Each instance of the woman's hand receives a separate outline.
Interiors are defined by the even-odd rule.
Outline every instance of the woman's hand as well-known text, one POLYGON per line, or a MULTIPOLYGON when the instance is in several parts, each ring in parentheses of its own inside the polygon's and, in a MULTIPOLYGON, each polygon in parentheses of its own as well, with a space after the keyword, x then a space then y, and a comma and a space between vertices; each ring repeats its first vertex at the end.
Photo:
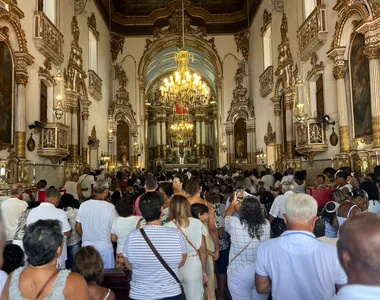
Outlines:
POLYGON ((203 272, 202 274, 203 284, 205 286, 207 286, 208 281, 208 277, 206 273, 207 272, 203 272))

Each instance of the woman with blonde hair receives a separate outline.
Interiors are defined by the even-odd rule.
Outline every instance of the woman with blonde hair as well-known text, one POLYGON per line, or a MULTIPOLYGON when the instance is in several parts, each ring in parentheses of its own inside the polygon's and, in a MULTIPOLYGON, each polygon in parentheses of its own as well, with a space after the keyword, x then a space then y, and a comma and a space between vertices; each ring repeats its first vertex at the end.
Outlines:
POLYGON ((208 280, 206 273, 207 255, 205 236, 207 232, 201 221, 198 220, 191 217, 191 211, 190 204, 184 196, 180 195, 176 195, 172 197, 169 206, 169 217, 171 221, 164 226, 176 228, 180 231, 187 243, 187 259, 185 265, 179 269, 179 277, 184 288, 187 299, 196 300, 202 300, 204 291, 203 286, 208 280))

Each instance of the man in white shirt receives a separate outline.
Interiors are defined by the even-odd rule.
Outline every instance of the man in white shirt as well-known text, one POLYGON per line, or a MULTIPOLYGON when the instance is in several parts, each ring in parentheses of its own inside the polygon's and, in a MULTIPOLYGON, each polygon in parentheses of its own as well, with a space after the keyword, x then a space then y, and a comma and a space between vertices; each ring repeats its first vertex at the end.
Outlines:
POLYGON ((347 283, 347 278, 339 262, 337 254, 336 247, 320 242, 313 233, 318 208, 317 201, 309 195, 305 194, 295 194, 288 197, 286 202, 284 219, 287 225, 288 230, 283 233, 280 237, 264 242, 258 250, 256 264, 255 284, 257 292, 261 294, 271 292, 273 300, 285 299, 298 300, 331 300, 334 296, 337 289, 347 283))
POLYGON ((340 289, 334 300, 374 300, 380 299, 380 258, 378 254, 380 250, 379 235, 380 237, 380 215, 372 213, 362 213, 351 217, 343 224, 339 232, 338 251, 339 260, 348 277, 348 284, 340 289))
POLYGON ((84 198, 87 199, 93 195, 93 187, 95 180, 94 176, 89 173, 91 173, 91 169, 89 167, 85 167, 87 168, 84 168, 84 174, 79 177, 78 184, 80 185, 84 198))
POLYGON ((287 175, 283 176, 282 181, 281 179, 281 184, 286 181, 288 181, 293 182, 294 180, 294 169, 292 168, 288 168, 287 171, 287 175))
POLYGON ((94 185, 94 192, 95 194, 94 199, 88 200, 81 204, 76 220, 76 230, 82 237, 82 246, 93 246, 98 250, 102 257, 105 269, 111 269, 115 267, 115 261, 113 253, 113 248, 111 240, 111 231, 112 225, 117 216, 114 205, 104 200, 107 198, 109 190, 107 181, 103 180, 97 180, 94 185))
POLYGON ((263 182, 263 185, 266 191, 270 191, 270 188, 273 187, 274 187, 274 181, 275 183, 274 176, 270 174, 270 169, 266 169, 265 171, 265 175, 263 176, 262 177, 259 181, 263 182))
POLYGON ((1 207, 6 237, 6 241, 13 241, 17 228, 19 220, 22 215, 26 210, 28 206, 27 202, 23 200, 23 187, 19 184, 13 184, 10 190, 11 194, 10 198, 2 202, 1 207))
POLYGON ((37 207, 31 210, 27 218, 26 224, 28 225, 35 222, 39 220, 48 220, 46 219, 57 220, 61 222, 62 235, 65 235, 64 244, 61 256, 59 257, 58 261, 60 265, 60 268, 65 268, 67 257, 66 238, 70 237, 72 230, 68 220, 67 216, 64 210, 56 208, 59 203, 61 195, 58 189, 52 188, 47 190, 45 202, 43 202, 37 207))
POLYGON ((294 186, 292 182, 286 181, 281 185, 283 194, 276 197, 273 203, 269 212, 269 222, 272 223, 272 222, 275 218, 279 218, 283 219, 283 214, 285 214, 285 205, 286 201, 290 195, 294 194, 293 189, 294 191, 294 186))
POLYGON ((70 180, 65 183, 64 188, 66 190, 66 194, 71 194, 74 198, 75 199, 79 201, 80 200, 84 200, 84 197, 82 192, 81 187, 78 183, 79 179, 79 177, 78 173, 73 173, 70 180))

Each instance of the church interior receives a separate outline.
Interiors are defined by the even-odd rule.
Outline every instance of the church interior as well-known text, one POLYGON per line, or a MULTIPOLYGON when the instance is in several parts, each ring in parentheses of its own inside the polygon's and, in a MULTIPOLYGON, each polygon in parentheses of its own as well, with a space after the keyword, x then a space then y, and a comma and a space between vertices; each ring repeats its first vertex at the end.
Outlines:
POLYGON ((266 168, 281 172, 290 167, 296 170, 306 170, 312 179, 326 167, 350 166, 354 171, 366 174, 379 164, 380 152, 380 2, 376 0, 172 0, 0 0, 0 188, 5 191, 15 182, 32 187, 41 179, 46 179, 49 186, 62 186, 73 172, 81 173, 86 166, 111 172, 124 169, 133 170, 166 171, 182 169, 216 169, 228 165, 243 169, 266 168))

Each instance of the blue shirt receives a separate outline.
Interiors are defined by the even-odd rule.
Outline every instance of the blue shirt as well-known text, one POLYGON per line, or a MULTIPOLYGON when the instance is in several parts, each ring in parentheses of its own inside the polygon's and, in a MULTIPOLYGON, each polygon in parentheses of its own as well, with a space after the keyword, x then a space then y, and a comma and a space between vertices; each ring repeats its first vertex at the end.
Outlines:
MULTIPOLYGON (((128 236, 123 253, 132 266, 132 276, 130 294, 130 298, 138 300, 157 299, 161 299, 169 297, 173 297, 181 294, 181 290, 179 285, 171 275, 166 270, 156 257, 141 234, 140 230, 135 230, 128 236)), ((144 229, 152 243, 164 260, 175 273, 179 276, 178 267, 182 260, 182 255, 187 253, 187 245, 179 229, 159 226, 145 226, 144 229)))
POLYGON ((292 300, 331 300, 335 293, 335 285, 342 285, 347 283, 347 278, 338 260, 336 247, 322 242, 316 239, 313 233, 305 231, 299 231, 287 230, 280 237, 266 241, 260 247, 257 254, 256 267, 256 273, 263 277, 270 277, 272 284, 272 294, 273 300, 281 299, 292 300))

